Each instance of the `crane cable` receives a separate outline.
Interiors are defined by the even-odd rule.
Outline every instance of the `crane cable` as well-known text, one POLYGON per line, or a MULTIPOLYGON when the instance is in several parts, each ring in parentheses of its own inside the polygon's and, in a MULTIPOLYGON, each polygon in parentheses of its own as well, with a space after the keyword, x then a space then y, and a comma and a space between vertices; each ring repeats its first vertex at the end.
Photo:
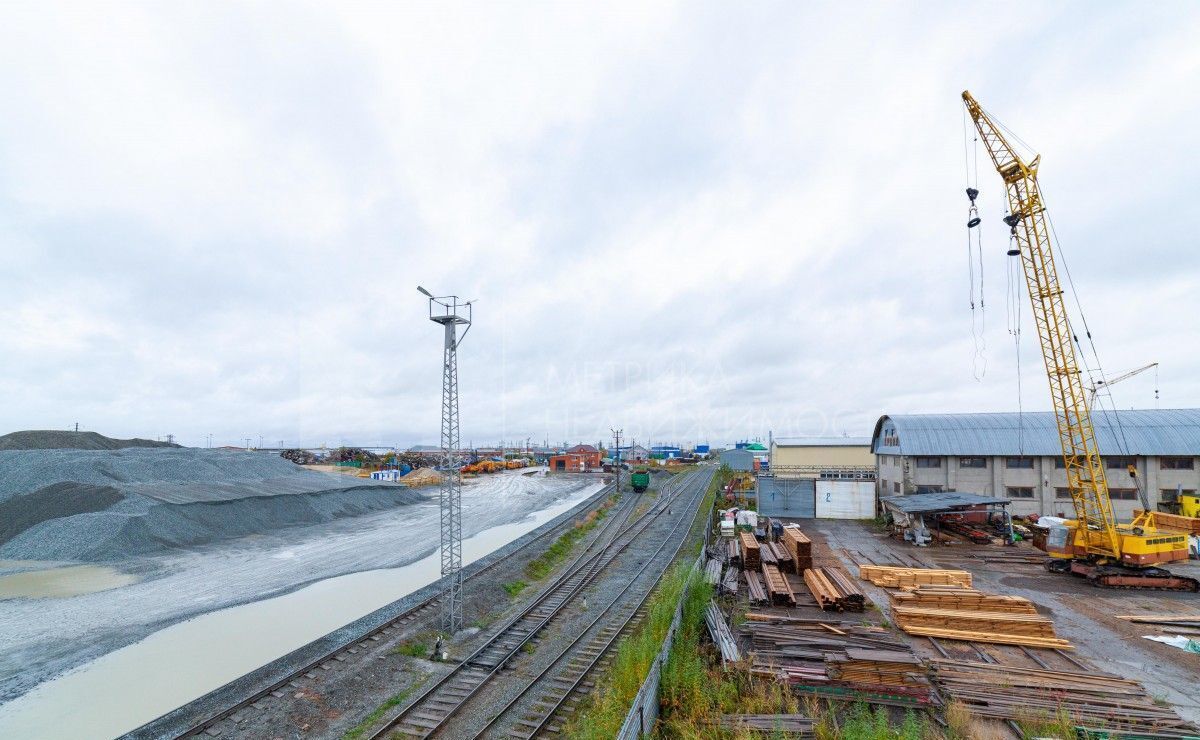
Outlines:
POLYGON ((984 286, 983 255, 981 241, 981 230, 977 228, 981 222, 976 203, 978 195, 978 134, 974 134, 974 166, 972 174, 972 154, 969 142, 968 126, 974 129, 968 122, 967 112, 963 109, 964 163, 967 196, 969 200, 967 242, 967 257, 969 281, 969 302, 971 313, 971 330, 973 342, 972 371, 976 382, 982 381, 987 372, 986 314, 984 286), (976 260, 978 264, 978 305, 976 301, 976 260))

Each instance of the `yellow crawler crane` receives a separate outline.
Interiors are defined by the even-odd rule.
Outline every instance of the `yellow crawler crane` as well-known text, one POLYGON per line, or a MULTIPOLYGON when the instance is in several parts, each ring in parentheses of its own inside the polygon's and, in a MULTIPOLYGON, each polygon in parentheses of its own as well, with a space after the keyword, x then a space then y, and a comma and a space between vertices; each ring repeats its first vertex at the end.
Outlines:
POLYGON ((1197 591, 1200 585, 1195 579, 1175 575, 1156 565, 1188 559, 1186 535, 1157 527, 1154 512, 1145 512, 1128 525, 1115 522, 1104 466, 1098 447, 1076 354, 1062 288, 1059 280, 1038 180, 1040 154, 1025 162, 996 124, 967 90, 961 96, 992 161, 1005 184, 1010 213, 1004 220, 1016 240, 1049 382, 1069 487, 1077 518, 1061 527, 1052 527, 1042 548, 1048 553, 1047 570, 1084 576, 1096 586, 1197 591))

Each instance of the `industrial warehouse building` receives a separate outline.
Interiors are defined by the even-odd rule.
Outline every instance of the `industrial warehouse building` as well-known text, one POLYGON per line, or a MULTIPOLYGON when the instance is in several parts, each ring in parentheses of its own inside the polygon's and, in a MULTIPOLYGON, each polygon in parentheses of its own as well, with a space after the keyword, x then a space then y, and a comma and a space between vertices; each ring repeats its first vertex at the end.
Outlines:
POLYGON ((758 477, 758 508, 763 515, 789 518, 872 518, 875 512, 875 462, 871 447, 871 439, 864 437, 798 437, 794 438, 772 438, 769 450, 769 465, 758 477))
MULTIPOLYGON (((1051 412, 920 415, 885 415, 878 420, 872 439, 879 496, 942 491, 958 491, 1009 498, 1013 515, 1042 514, 1073 514, 1055 416, 1051 412)), ((1200 486, 1200 409, 1096 411, 1093 418, 1099 448, 1104 457, 1115 515, 1128 521, 1141 506, 1134 479, 1128 473, 1128 465, 1136 465, 1138 479, 1146 489, 1151 507, 1157 509, 1160 502, 1172 502, 1179 493, 1194 493, 1200 486)))

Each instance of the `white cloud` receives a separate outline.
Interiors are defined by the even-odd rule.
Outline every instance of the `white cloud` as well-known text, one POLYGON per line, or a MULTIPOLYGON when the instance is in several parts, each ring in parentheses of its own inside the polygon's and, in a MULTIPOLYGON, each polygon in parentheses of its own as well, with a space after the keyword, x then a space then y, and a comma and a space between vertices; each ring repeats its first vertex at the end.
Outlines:
MULTIPOLYGON (((990 371, 975 382, 966 296, 961 90, 966 87, 1043 153, 1048 197, 1107 368, 1162 362, 1163 405, 1200 404, 1200 365, 1189 341, 1200 306, 1200 276, 1186 227, 1199 170, 1189 134, 1200 107, 1199 13, 1189 4, 970 8, 939 4, 828 8, 630 3, 582 8, 575 5, 83 5, 0 9, 0 429, 84 424, 110 434, 175 435, 197 445, 211 431, 221 443, 259 436, 296 443, 404 443, 436 439, 439 338, 413 288, 418 283, 483 299, 462 356, 464 437, 480 442, 511 438, 594 440, 616 425, 644 437, 724 440, 767 433, 867 433, 881 412, 1014 409, 1016 359, 1004 326, 1005 263, 998 177, 982 171, 990 371)), ((1046 407, 1036 344, 1028 332, 1023 343, 1024 406, 1046 407)), ((1120 388, 1129 405, 1151 402, 1145 376, 1120 388)))

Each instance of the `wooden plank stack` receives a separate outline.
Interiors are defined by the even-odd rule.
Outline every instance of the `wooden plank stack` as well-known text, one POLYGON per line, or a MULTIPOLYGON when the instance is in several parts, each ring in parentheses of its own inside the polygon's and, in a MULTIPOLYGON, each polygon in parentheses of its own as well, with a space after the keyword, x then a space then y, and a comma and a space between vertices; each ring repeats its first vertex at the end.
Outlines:
POLYGON ((859 565, 860 577, 878 586, 886 588, 911 589, 931 585, 955 585, 965 587, 972 587, 972 576, 968 571, 867 565, 859 565))
POLYGON ((760 556, 760 546, 753 533, 743 531, 738 533, 742 554, 743 567, 747 570, 760 570, 762 566, 762 560, 760 556))
POLYGON ((1033 716, 1054 716, 1061 712, 1067 713, 1076 725, 1092 729, 1090 736, 1102 736, 1097 730, 1107 731, 1109 737, 1195 738, 1200 732, 1195 726, 1185 721, 1169 706, 1159 706, 1144 686, 1134 681, 1099 672, 1045 670, 987 663, 950 660, 933 660, 931 665, 934 682, 944 696, 960 701, 977 717, 1001 720, 1023 720, 1033 716))
POLYGON ((770 603, 777 605, 790 606, 795 606, 796 601, 795 596, 786 578, 776 567, 766 565, 762 568, 770 603))
POLYGON ((768 735, 773 737, 783 735, 790 738, 815 738, 814 730, 815 720, 803 715, 791 714, 758 715, 744 714, 723 714, 719 721, 719 728, 736 736, 750 732, 768 735))
POLYGON ((884 650, 848 647, 843 652, 825 654, 827 673, 831 678, 842 681, 883 686, 904 686, 923 685, 927 683, 923 666, 915 654, 906 650, 884 650))
POLYGON ((790 525, 783 528, 782 543, 792 558, 791 568, 789 572, 793 572, 798 575, 802 574, 804 570, 812 568, 811 540, 795 525, 790 525))
POLYGON ((891 597, 893 605, 897 606, 970 611, 985 611, 994 613, 1037 614, 1035 605, 1023 597, 1007 595, 991 594, 974 589, 955 586, 922 586, 912 591, 892 593, 891 597))
POLYGON ((851 580, 838 570, 830 568, 805 569, 803 576, 805 583, 821 608, 827 610, 862 612, 865 606, 865 597, 861 590, 851 580))
POLYGON ((982 611, 968 611, 897 606, 892 609, 897 626, 909 634, 958 640, 1062 649, 1068 649, 1072 647, 1068 641, 1057 637, 1050 619, 1037 615, 982 611))

